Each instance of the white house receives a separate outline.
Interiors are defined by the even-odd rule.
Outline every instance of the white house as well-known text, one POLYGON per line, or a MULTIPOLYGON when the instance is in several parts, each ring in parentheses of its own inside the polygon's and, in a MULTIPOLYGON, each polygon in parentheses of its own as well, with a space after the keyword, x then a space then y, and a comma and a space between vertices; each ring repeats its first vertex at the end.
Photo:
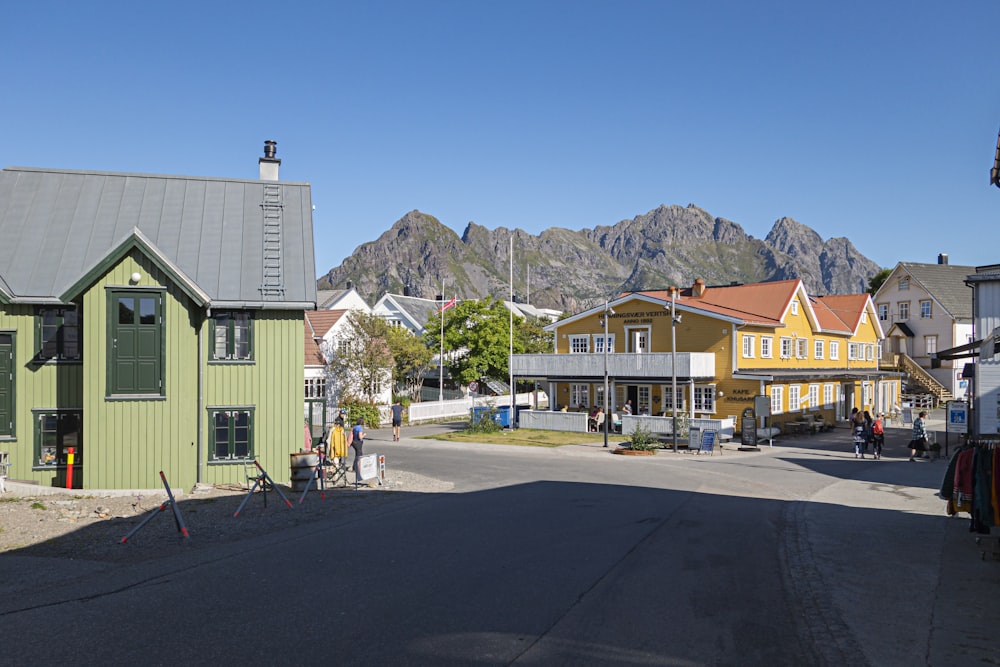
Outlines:
POLYGON ((321 310, 361 310, 367 313, 371 313, 372 309, 354 287, 352 281, 347 281, 346 289, 330 290, 317 290, 317 308, 321 310))
MULTIPOLYGON (((975 326, 976 336, 981 339, 978 362, 975 366, 974 418, 976 423, 976 432, 983 435, 1000 433, 1000 354, 1000 341, 997 340, 1000 335, 1000 264, 975 268, 974 274, 968 276, 968 283, 973 288, 975 296, 975 326)), ((959 362, 968 361, 960 358, 959 362)))
POLYGON ((970 343, 973 339, 972 295, 965 278, 976 271, 975 267, 948 264, 947 255, 941 254, 937 264, 899 262, 873 297, 878 318, 886 337, 881 354, 881 368, 904 371, 909 377, 909 393, 933 393, 939 401, 965 398, 968 388, 968 379, 963 376, 964 362, 952 360, 942 361, 940 368, 932 368, 931 356, 939 351, 970 343))
POLYGON ((444 304, 440 301, 410 296, 386 293, 376 303, 372 309, 372 313, 384 319, 392 326, 405 328, 418 336, 422 335, 429 320, 436 315, 444 304))

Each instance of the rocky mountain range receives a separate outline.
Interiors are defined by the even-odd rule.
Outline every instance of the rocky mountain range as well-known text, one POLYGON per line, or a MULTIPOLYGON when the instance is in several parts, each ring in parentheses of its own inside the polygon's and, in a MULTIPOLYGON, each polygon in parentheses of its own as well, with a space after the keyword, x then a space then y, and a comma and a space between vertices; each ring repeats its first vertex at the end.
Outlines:
POLYGON ((777 220, 763 241, 747 234, 739 224, 710 214, 695 206, 665 206, 616 224, 577 231, 554 227, 535 235, 502 227, 492 230, 470 222, 461 237, 430 215, 415 210, 406 214, 376 240, 362 245, 338 267, 332 269, 317 282, 321 289, 342 288, 350 281, 370 304, 387 292, 434 299, 441 293, 462 298, 509 297, 510 239, 513 234, 514 298, 539 307, 573 312, 592 306, 623 291, 691 285, 696 278, 703 278, 709 286, 801 278, 810 294, 818 295, 866 292, 869 279, 881 268, 860 253, 846 237, 824 239, 809 227, 787 217, 777 220))

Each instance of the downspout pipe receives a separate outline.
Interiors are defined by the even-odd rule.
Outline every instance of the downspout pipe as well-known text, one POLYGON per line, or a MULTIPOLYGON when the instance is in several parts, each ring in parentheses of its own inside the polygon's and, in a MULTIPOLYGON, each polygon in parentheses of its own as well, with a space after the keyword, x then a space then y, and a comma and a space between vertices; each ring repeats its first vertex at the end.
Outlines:
POLYGON ((197 391, 196 422, 197 426, 196 447, 197 462, 196 477, 196 483, 201 485, 204 481, 204 444, 203 440, 204 422, 204 376, 205 370, 203 361, 204 343, 204 330, 210 316, 210 310, 206 310, 206 316, 198 328, 197 337, 197 391))

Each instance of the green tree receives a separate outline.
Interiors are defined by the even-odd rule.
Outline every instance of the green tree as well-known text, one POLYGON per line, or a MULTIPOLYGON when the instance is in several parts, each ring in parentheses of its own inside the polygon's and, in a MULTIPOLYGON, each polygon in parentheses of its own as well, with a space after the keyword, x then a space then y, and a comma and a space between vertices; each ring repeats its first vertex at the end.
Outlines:
POLYGON ((520 318, 514 317, 514 343, 515 353, 517 349, 517 341, 521 340, 521 350, 526 354, 550 354, 555 351, 552 335, 543 328, 549 322, 533 317, 526 317, 521 319, 520 326, 517 321, 520 318))
POLYGON ((891 273, 891 269, 882 269, 868 281, 869 286, 868 293, 874 295, 883 284, 891 273))
POLYGON ((389 325, 380 317, 353 310, 348 312, 346 326, 340 328, 335 344, 324 345, 323 353, 328 362, 327 372, 338 399, 343 404, 359 401, 373 406, 391 382, 394 363, 393 356, 387 341, 389 325))
POLYGON ((395 363, 395 379, 397 386, 401 388, 404 394, 412 399, 418 398, 423 381, 423 375, 431 366, 435 351, 428 347, 422 339, 403 327, 387 327, 386 340, 395 363))
MULTIPOLYGON (((484 300, 473 300, 463 301, 453 308, 436 315, 425 325, 424 339, 428 348, 435 351, 440 348, 441 316, 443 316, 445 364, 448 368, 451 376, 463 384, 485 377, 496 379, 506 379, 509 375, 508 355, 510 350, 510 313, 501 301, 489 297, 484 300)), ((518 333, 523 325, 523 318, 514 316, 515 337, 513 341, 514 353, 523 353, 525 342, 518 333)))

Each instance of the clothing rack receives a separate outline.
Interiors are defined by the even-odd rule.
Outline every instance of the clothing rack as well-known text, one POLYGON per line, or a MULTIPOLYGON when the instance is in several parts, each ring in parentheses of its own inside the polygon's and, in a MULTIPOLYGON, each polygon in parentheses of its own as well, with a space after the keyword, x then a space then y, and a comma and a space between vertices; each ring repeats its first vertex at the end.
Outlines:
POLYGON ((990 536, 991 528, 1000 525, 1000 446, 1000 434, 966 435, 965 441, 954 453, 946 470, 939 495, 948 501, 947 511, 950 516, 964 511, 970 514, 971 520, 969 530, 976 535, 975 542, 980 548, 981 558, 990 557, 995 560, 1000 560, 1000 536, 990 536))

